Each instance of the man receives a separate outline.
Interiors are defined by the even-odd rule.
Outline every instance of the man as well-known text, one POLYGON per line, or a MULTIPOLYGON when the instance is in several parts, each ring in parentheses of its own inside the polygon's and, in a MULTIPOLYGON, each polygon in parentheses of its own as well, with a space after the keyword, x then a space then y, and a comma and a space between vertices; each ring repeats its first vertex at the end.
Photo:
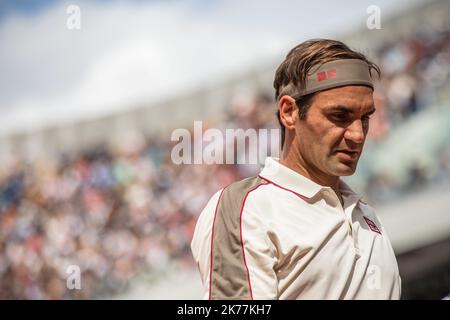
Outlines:
POLYGON ((268 158, 259 176, 236 182, 221 190, 213 196, 199 217, 191 246, 194 257, 198 264, 205 290, 204 297, 211 299, 400 299, 401 284, 396 259, 388 237, 373 209, 345 184, 339 177, 354 174, 369 127, 369 118, 374 112, 372 72, 380 73, 379 68, 362 54, 353 51, 337 40, 308 40, 293 48, 276 71, 274 84, 278 106, 278 116, 282 130, 282 146, 281 159, 268 158))

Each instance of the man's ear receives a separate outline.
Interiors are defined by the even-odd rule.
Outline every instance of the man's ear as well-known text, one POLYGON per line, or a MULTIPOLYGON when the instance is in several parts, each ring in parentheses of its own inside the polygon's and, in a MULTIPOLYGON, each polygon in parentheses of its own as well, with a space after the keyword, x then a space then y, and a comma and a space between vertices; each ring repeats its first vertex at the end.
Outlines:
POLYGON ((291 130, 294 129, 298 116, 298 108, 295 101, 291 96, 285 95, 279 99, 278 108, 279 106, 280 115, 280 119, 284 126, 287 130, 291 130))

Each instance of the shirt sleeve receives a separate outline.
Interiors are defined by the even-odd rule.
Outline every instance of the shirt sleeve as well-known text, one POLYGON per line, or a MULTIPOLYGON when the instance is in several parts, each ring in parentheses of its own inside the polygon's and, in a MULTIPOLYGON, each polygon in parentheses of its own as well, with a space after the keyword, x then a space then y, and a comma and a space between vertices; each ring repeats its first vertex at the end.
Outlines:
POLYGON ((211 294, 214 299, 278 299, 278 282, 274 268, 276 261, 276 250, 268 235, 268 229, 264 223, 264 219, 256 210, 261 207, 254 204, 252 194, 238 206, 242 210, 242 214, 235 216, 234 220, 241 230, 231 229, 231 223, 223 222, 219 216, 214 222, 214 217, 221 200, 221 191, 219 191, 210 200, 200 215, 195 229, 191 247, 194 258, 199 268, 203 284, 203 299, 209 299, 211 294), (214 254, 214 273, 212 290, 210 290, 211 282, 211 254, 214 254), (214 246, 215 250, 211 250, 211 240, 213 223, 215 223, 214 246), (235 235, 223 238, 220 233, 235 235))
POLYGON ((215 212, 222 190, 218 190, 210 199, 198 218, 191 243, 191 251, 194 259, 198 267, 203 287, 202 299, 208 299, 209 297, 210 256, 211 242, 212 226, 215 212))

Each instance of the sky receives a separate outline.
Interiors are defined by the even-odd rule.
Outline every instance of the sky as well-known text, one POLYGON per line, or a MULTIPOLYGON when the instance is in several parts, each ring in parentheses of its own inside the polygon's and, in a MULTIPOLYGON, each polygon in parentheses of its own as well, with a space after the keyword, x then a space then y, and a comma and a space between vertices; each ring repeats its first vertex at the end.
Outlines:
POLYGON ((374 4, 380 7, 382 20, 424 0, 380 0, 316 1, 198 0, 146 1, 142 0, 124 1, 101 1, 7 0, 0 2, 0 136, 24 130, 32 130, 55 123, 95 117, 122 110, 144 103, 148 104, 194 90, 212 82, 242 74, 247 70, 281 60, 292 46, 308 38, 341 36, 364 28, 368 16, 367 7, 374 4), (67 21, 73 13, 67 12, 68 5, 77 5, 80 11, 80 30, 67 29, 67 21))

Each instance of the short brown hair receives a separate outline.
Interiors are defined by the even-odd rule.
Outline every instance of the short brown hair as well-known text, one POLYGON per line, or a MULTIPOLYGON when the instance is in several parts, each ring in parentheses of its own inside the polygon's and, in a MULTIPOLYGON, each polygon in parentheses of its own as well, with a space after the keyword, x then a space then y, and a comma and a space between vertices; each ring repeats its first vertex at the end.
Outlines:
MULTIPOLYGON (((372 75, 372 70, 375 70, 379 78, 381 74, 380 68, 374 63, 370 61, 361 53, 354 51, 342 42, 336 40, 322 39, 311 39, 300 44, 290 50, 285 59, 276 70, 274 82, 275 94, 276 102, 279 99, 283 89, 290 84, 301 90, 305 88, 308 73, 312 67, 336 60, 345 59, 359 59, 365 61, 368 66, 370 75, 372 75)), ((300 119, 305 119, 315 93, 313 93, 302 97, 295 96, 296 102, 300 112, 300 119)), ((278 109, 277 115, 282 131, 282 137, 281 145, 284 146, 285 134, 285 129, 281 121, 280 115, 278 109)))

